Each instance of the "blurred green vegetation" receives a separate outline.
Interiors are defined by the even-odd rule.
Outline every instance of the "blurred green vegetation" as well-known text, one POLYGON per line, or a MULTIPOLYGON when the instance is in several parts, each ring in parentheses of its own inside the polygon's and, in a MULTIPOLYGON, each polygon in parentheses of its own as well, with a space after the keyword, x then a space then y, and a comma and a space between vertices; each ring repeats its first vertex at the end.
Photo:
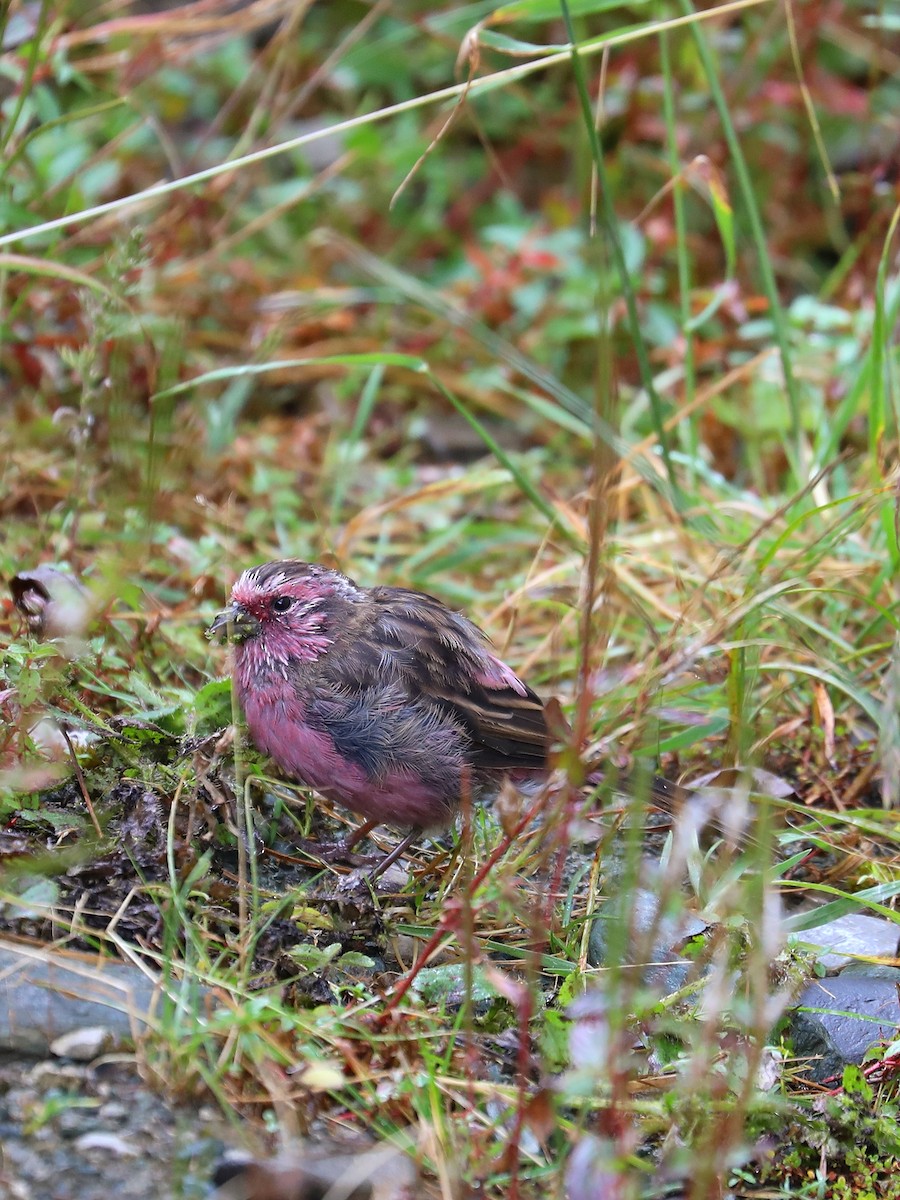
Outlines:
MULTIPOLYGON (((0 12, 0 577, 52 561, 78 572, 97 599, 84 651, 69 662, 27 636, 10 601, 0 611, 0 802, 35 858, 10 857, 5 889, 16 897, 98 851, 64 746, 54 766, 35 732, 39 716, 64 721, 105 835, 114 835, 132 784, 161 802, 165 851, 137 868, 162 916, 164 950, 176 974, 233 989, 230 1019, 173 1030, 156 1050, 171 1087, 207 1087, 228 1106, 261 1061, 324 1058, 344 1083, 301 1092, 308 1114, 344 1108, 383 1133, 417 1122, 431 1130, 430 1165, 454 1163, 479 1196, 561 1195, 568 1151, 587 1129, 599 1135, 621 1196, 661 1195, 676 1176, 688 1195, 832 1195, 817 1175, 821 1145, 843 1163, 854 1122, 816 1108, 790 1069, 768 1095, 752 1083, 779 1014, 767 1006, 776 952, 760 932, 784 855, 796 893, 827 883, 849 902, 864 887, 889 902, 896 882, 897 721, 897 192, 900 167, 900 66, 893 13, 866 0, 614 6, 601 0, 468 4, 267 1, 186 5, 14 1, 0 12), (485 815, 461 859, 443 852, 378 919, 418 951, 441 929, 451 961, 469 963, 467 999, 455 1008, 442 986, 413 988, 400 1006, 405 1031, 366 1023, 390 985, 340 973, 375 961, 314 898, 240 861, 240 887, 223 902, 220 850, 245 854, 243 819, 274 845, 285 794, 246 747, 212 744, 232 717, 224 657, 201 633, 243 567, 279 555, 329 560, 359 580, 420 586, 469 611, 535 686, 582 720, 580 752, 690 780, 763 768, 784 787, 760 801, 760 837, 738 862, 699 853, 689 871, 696 907, 714 906, 723 938, 711 947, 737 973, 730 1004, 710 1013, 693 994, 666 1000, 587 966, 585 947, 609 832, 584 857, 531 831, 493 860, 503 828, 485 815), (282 917, 306 931, 297 971, 325 979, 334 1002, 306 1009, 250 986, 261 938, 282 917), (609 991, 602 1055, 584 1065, 568 1061, 568 1004, 600 975, 609 991), (761 1166, 756 1150, 786 1130, 794 1148, 761 1166), (491 954, 522 968, 502 986, 491 954), (447 924, 448 898, 469 916, 447 924)), ((894 1094, 886 1081, 867 1096, 877 1113, 841 1178, 883 1173, 894 1094)), ((73 922, 72 940, 105 943, 101 922, 73 922)), ((57 883, 55 916, 76 906, 71 885, 57 883)), ((291 809, 302 833, 321 818, 291 809)))

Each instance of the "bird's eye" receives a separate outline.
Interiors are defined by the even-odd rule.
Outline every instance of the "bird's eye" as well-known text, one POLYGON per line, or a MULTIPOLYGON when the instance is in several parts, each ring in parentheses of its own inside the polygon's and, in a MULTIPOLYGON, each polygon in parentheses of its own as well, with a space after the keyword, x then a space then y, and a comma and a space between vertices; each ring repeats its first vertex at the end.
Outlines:
POLYGON ((275 598, 271 603, 271 607, 274 612, 280 613, 284 613, 290 610, 293 605, 294 601, 292 597, 283 595, 275 598))

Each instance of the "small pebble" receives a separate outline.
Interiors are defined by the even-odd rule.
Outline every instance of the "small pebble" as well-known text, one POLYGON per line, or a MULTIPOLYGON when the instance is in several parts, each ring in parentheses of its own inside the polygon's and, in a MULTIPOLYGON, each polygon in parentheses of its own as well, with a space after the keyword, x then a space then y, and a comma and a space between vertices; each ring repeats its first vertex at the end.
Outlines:
POLYGON ((55 1039, 49 1046, 51 1053, 60 1058, 68 1058, 78 1062, 91 1062, 113 1045, 113 1036, 110 1030, 100 1025, 73 1030, 55 1039))
POLYGON ((111 1101, 103 1104, 98 1113, 98 1118, 106 1122, 125 1121, 130 1113, 126 1106, 116 1101, 111 1101))
POLYGON ((84 1067, 71 1063, 63 1063, 47 1059, 37 1063, 24 1073, 22 1081, 27 1087, 43 1092, 53 1088, 72 1091, 80 1090, 90 1076, 90 1072, 84 1067))
POLYGON ((114 1132, 98 1130, 86 1133, 77 1138, 74 1144, 79 1151, 84 1152, 95 1150, 101 1150, 122 1157, 137 1157, 139 1153, 138 1149, 124 1138, 114 1132))

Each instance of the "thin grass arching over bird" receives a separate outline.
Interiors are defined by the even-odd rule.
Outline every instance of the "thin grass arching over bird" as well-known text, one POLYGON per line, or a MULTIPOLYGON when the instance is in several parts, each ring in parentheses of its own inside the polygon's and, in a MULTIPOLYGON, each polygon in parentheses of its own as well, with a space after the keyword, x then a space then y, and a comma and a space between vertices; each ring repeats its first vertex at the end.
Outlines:
POLYGON ((447 826, 464 798, 496 787, 506 776, 517 782, 546 777, 550 737, 542 700, 492 650, 479 627, 429 594, 393 587, 363 588, 337 570, 297 560, 279 560, 245 570, 232 590, 229 606, 216 617, 207 635, 226 634, 234 646, 234 687, 254 744, 288 775, 364 818, 365 823, 347 842, 347 849, 377 825, 387 821, 411 831, 388 859, 394 862, 419 832, 447 826))

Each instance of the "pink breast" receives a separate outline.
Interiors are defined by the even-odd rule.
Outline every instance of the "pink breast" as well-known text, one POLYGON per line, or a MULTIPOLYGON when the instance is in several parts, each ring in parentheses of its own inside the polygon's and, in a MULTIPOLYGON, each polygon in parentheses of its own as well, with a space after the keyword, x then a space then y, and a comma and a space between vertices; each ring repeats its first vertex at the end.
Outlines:
POLYGON ((383 821, 405 827, 432 828, 448 824, 450 815, 445 801, 434 789, 412 774, 396 769, 377 779, 370 779, 358 764, 340 755, 328 734, 305 724, 302 704, 293 689, 286 685, 265 691, 237 688, 253 742, 262 752, 267 754, 290 776, 370 820, 383 821))

